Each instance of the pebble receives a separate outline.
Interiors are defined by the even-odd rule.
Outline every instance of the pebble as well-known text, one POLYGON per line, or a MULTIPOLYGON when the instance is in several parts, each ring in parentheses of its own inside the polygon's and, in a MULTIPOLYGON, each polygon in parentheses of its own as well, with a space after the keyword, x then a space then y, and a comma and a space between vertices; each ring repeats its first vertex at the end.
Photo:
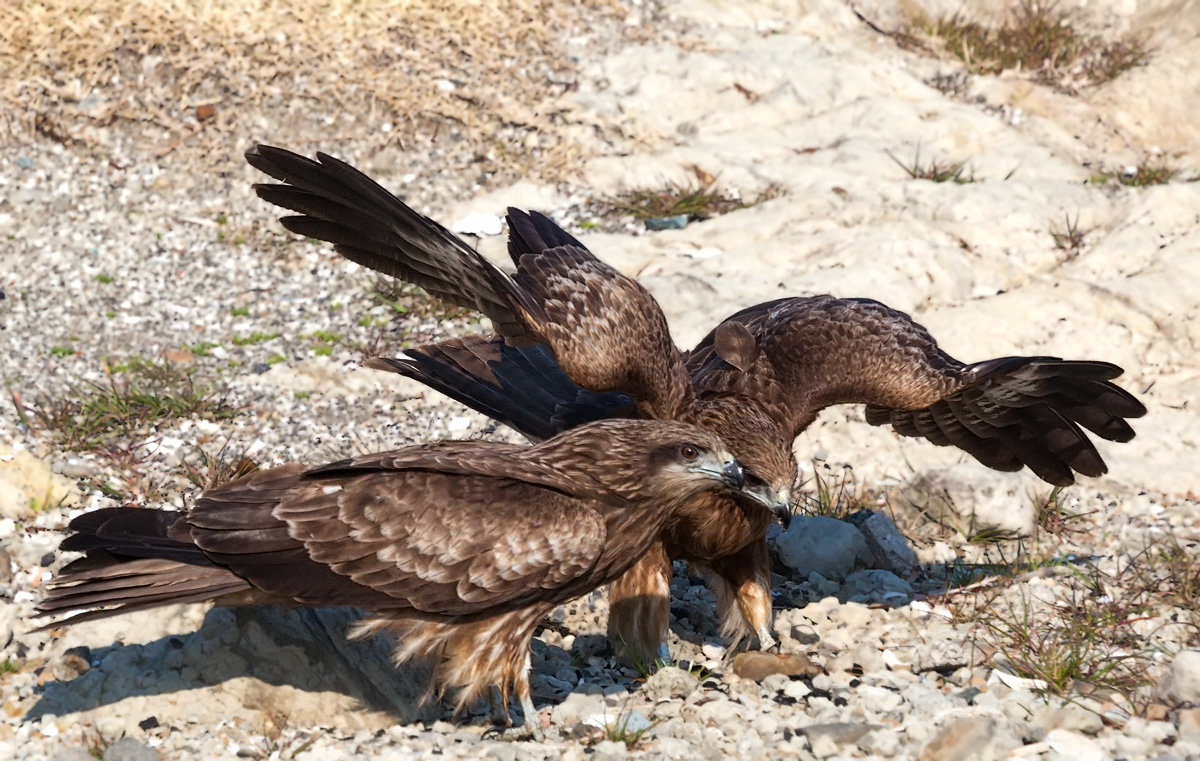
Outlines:
POLYGON ((640 691, 645 699, 655 702, 674 698, 678 699, 685 698, 693 692, 700 684, 700 680, 695 674, 676 667, 662 667, 648 678, 640 691))
POLYGON ((733 671, 741 678, 759 682, 769 675, 780 674, 787 676, 813 676, 821 671, 807 656, 792 654, 781 654, 762 652, 743 652, 733 658, 733 671))
POLYGON ((868 566, 873 560, 873 556, 861 531, 850 523, 823 516, 794 516, 790 525, 775 541, 779 559, 800 578, 807 578, 815 572, 825 579, 843 579, 859 566, 868 566))
POLYGON ((1165 702, 1172 705, 1193 704, 1200 703, 1200 651, 1186 649, 1175 656, 1159 680, 1157 687, 1157 693, 1165 702))

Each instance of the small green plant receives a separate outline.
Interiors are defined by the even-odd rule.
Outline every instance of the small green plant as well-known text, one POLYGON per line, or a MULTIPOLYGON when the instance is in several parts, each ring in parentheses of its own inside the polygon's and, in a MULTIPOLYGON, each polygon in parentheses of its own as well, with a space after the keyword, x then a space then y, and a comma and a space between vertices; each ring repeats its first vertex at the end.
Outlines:
POLYGON ((98 449, 117 438, 139 436, 158 423, 174 419, 199 416, 215 419, 233 417, 234 411, 219 398, 212 385, 198 381, 194 369, 163 361, 154 361, 135 356, 118 365, 121 373, 105 366, 107 377, 103 382, 88 381, 74 385, 62 399, 42 394, 34 407, 26 411, 44 427, 57 433, 64 448, 81 451, 98 449))
POLYGON ((257 464, 247 456, 237 454, 231 455, 227 454, 229 443, 228 438, 217 452, 213 453, 201 447, 196 447, 194 457, 184 459, 183 466, 186 476, 190 482, 202 491, 245 476, 258 470, 257 464))
POLYGON ((343 336, 333 332, 319 329, 311 333, 310 337, 318 341, 329 343, 337 343, 343 340, 343 336))
POLYGON ((1070 694, 1079 682, 1127 693, 1150 682, 1147 671, 1153 656, 1144 641, 1129 625, 1134 613, 1125 604, 1074 589, 1069 597, 1048 607, 1023 593, 1014 601, 993 602, 975 621, 983 627, 986 637, 1017 676, 1043 681, 1048 691, 1061 695, 1070 694))
POLYGON ((1050 232, 1056 248, 1073 255, 1078 254, 1082 248, 1088 231, 1079 227, 1077 215, 1073 220, 1068 214, 1065 218, 1065 226, 1061 228, 1051 228, 1050 232))
POLYGON ((105 273, 99 273, 94 276, 94 280, 99 283, 104 284, 111 284, 114 280, 112 276, 105 273))
POLYGON ((200 342, 187 347, 190 352, 197 356, 206 357, 210 355, 211 349, 220 347, 222 344, 218 342, 200 342))
POLYGON ((40 499, 34 498, 30 499, 29 507, 32 513, 41 513, 57 509, 63 504, 69 495, 65 492, 56 495, 53 483, 47 483, 45 492, 40 499))
POLYGON ((249 316, 250 312, 249 308, 243 306, 241 307, 235 307, 231 309, 231 315, 237 317, 242 317, 249 316))
POLYGON ((1041 529, 1054 536, 1060 536, 1070 531, 1074 523, 1095 511, 1083 512, 1072 510, 1069 506, 1068 494, 1064 488, 1055 486, 1045 495, 1029 495, 1036 509, 1038 525, 1041 529))
POLYGON ((327 344, 318 344, 313 346, 313 352, 318 356, 331 356, 334 348, 327 344))
MULTIPOLYGON (((606 725, 607 740, 615 742, 621 742, 630 750, 634 749, 645 739, 647 735, 654 727, 657 722, 649 722, 644 726, 632 727, 635 717, 644 720, 640 715, 630 711, 622 711, 613 722, 606 725)), ((642 721, 638 721, 639 726, 642 721)))
POLYGON ((968 171, 966 162, 942 162, 935 159, 923 164, 921 160, 919 146, 910 165, 905 164, 889 151, 887 155, 908 174, 911 179, 927 180, 937 183, 951 182, 957 184, 964 184, 976 182, 973 171, 968 171))
POLYGON ((1153 164, 1144 162, 1135 167, 1133 172, 1122 172, 1117 175, 1118 181, 1124 185, 1134 187, 1144 187, 1153 185, 1166 184, 1175 176, 1176 170, 1163 164, 1153 164))
POLYGON ((0 662, 0 675, 19 673, 24 667, 25 661, 11 658, 7 658, 0 662))
POLYGON ((306 400, 312 397, 313 393, 312 391, 295 391, 292 396, 297 400, 306 400))
POLYGON ((811 489, 802 490, 801 501, 801 509, 805 514, 832 517, 841 519, 860 509, 873 506, 870 496, 857 484, 852 467, 844 464, 839 473, 827 462, 814 459, 812 463, 813 467, 813 476, 811 480, 811 489))
POLYGON ((51 356, 60 358, 72 355, 76 352, 73 347, 57 345, 50 347, 49 352, 51 356))
POLYGON ((272 340, 280 336, 280 332, 254 332, 248 336, 240 337, 233 337, 230 341, 236 346, 243 346, 252 345, 272 340))
POLYGON ((266 361, 268 365, 274 365, 282 363, 287 361, 287 356, 283 354, 274 354, 268 357, 266 361))

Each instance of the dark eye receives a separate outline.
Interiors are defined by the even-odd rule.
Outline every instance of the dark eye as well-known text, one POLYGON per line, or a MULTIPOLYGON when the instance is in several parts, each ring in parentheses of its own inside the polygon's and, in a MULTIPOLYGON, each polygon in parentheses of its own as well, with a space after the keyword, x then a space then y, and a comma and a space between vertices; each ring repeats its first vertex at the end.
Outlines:
POLYGON ((680 447, 680 455, 683 460, 687 462, 692 462, 699 458, 700 454, 699 449, 695 446, 690 444, 686 444, 680 447))
POLYGON ((766 488, 766 481, 749 470, 744 470, 745 484, 750 487, 757 487, 766 488))

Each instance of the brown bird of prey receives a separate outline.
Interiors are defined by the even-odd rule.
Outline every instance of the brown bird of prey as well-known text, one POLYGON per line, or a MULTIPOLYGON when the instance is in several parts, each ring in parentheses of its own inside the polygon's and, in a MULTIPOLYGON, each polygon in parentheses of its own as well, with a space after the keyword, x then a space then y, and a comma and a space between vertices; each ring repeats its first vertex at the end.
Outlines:
MULTIPOLYGON (((510 280, 448 229, 417 213, 356 169, 323 153, 314 161, 281 149, 260 146, 247 153, 248 162, 286 185, 256 185, 259 197, 300 214, 280 220, 292 232, 334 243, 338 254, 372 269, 414 283, 438 298, 481 311, 491 319, 499 336, 472 336, 408 350, 403 357, 371 360, 367 365, 408 375, 537 439, 589 420, 617 416, 681 419, 711 428, 722 436, 753 477, 784 501, 796 472, 790 444, 827 405, 865 404, 868 423, 891 424, 898 433, 960 448, 991 468, 1012 471, 1027 466, 1050 484, 1069 485, 1077 474, 1099 476, 1107 469, 1084 429, 1111 441, 1128 441, 1134 434, 1125 419, 1146 413, 1137 400, 1110 381, 1123 371, 1107 362, 1063 360, 1055 357, 1008 357, 967 365, 941 351, 930 334, 907 315, 872 300, 823 296, 788 298, 749 307, 724 320, 690 353, 679 353, 670 339, 661 309, 645 289, 595 258, 582 244, 543 215, 509 209, 509 252, 518 273, 510 280)), ((741 500, 699 497, 637 565, 612 585, 610 632, 636 652, 654 652, 665 639, 669 607, 670 558, 683 558, 712 570, 725 634, 733 639, 754 632, 764 648, 772 644, 765 512, 744 510, 741 500)))
POLYGON ((606 420, 580 426, 534 446, 478 441, 447 441, 359 457, 313 468, 293 464, 261 471, 204 492, 190 512, 119 507, 97 510, 74 519, 61 549, 87 553, 64 567, 50 584, 39 614, 81 611, 52 627, 173 603, 212 600, 225 605, 276 602, 314 606, 357 606, 374 612, 355 636, 386 630, 399 634, 398 663, 423 655, 437 659, 433 689, 458 688, 459 709, 493 685, 499 687, 506 712, 510 692, 520 701, 527 727, 540 736, 530 696, 528 647, 537 624, 556 606, 621 576, 696 495, 736 493, 744 487, 743 470, 718 437, 705 429, 673 421, 606 420))

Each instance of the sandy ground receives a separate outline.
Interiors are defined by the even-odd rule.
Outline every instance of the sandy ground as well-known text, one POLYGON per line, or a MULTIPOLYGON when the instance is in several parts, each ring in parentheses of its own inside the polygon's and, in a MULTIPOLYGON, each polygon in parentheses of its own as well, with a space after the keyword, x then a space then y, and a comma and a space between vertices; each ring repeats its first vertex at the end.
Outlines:
MULTIPOLYGON (((183 504, 189 489, 177 470, 193 442, 249 453, 263 464, 393 446, 428 436, 494 435, 486 420, 355 365, 364 352, 345 341, 321 353, 315 331, 333 331, 364 344, 379 337, 358 319, 386 312, 369 294, 370 277, 324 250, 281 234, 272 209, 253 198, 241 153, 256 141, 343 156, 445 224, 524 205, 572 221, 592 219, 591 201, 628 189, 691 181, 700 171, 743 198, 779 186, 777 199, 682 229, 652 233, 571 228, 594 252, 646 283, 664 307, 679 345, 688 346, 737 308, 785 295, 824 293, 875 298, 914 315, 961 361, 1023 353, 1106 360, 1126 368, 1120 381, 1150 408, 1130 445, 1100 445, 1111 473, 1075 487, 1080 498, 1185 510, 1200 491, 1200 422, 1189 401, 1198 389, 1200 224, 1200 2, 1086 3, 1085 24, 1106 35, 1138 34, 1152 50, 1147 62, 1106 84, 1067 94, 1015 73, 965 77, 958 62, 902 47, 834 0, 799 3, 678 2, 660 7, 521 3, 507 14, 455 3, 348 6, 257 3, 252 17, 212 8, 196 10, 205 34, 156 34, 156 14, 133 5, 107 28, 45 21, 62 7, 24 3, 4 12, 22 34, 0 39, 10 65, 0 115, 0 352, 5 385, 27 402, 103 376, 104 359, 225 342, 199 365, 222 380, 244 414, 229 424, 175 423, 161 430, 143 466, 65 454, 48 431, 24 425, 8 406, 0 421, 0 468, 11 521, 0 528, 20 584, 36 584, 54 535, 21 530, 62 525, 63 513, 27 514, 31 499, 74 509, 112 502, 78 478, 98 473, 116 485, 138 483, 133 501, 183 504), (1141 188, 1096 179, 1148 161, 1179 169, 1171 183, 1141 188), (974 183, 913 181, 902 167, 918 161, 964 162, 974 183), (1087 233, 1076 250, 1056 247, 1054 235, 1072 225, 1087 233), (281 333, 260 346, 227 342, 260 331, 281 333), (141 468, 154 489, 128 475, 141 468)), ((966 457, 864 425, 858 410, 830 410, 795 444, 799 461, 847 464, 872 489, 966 457)), ((193 608, 68 634, 49 648, 156 640, 229 623, 193 608)), ((144 685, 128 705, 94 694, 112 732, 191 701, 186 690, 168 700, 144 685)), ((910 5, 936 15, 961 5, 931 2, 858 5, 880 29, 897 29, 910 5)), ((400 327, 416 341, 480 327, 464 317, 444 325, 434 313, 409 315, 400 327)), ((28 635, 31 594, 22 590, 5 601, 7 648, 28 635)), ((239 683, 227 682, 204 716, 261 711, 239 683)), ((366 699, 318 691, 290 720, 317 723, 321 712, 366 699)), ((18 719, 36 700, 0 678, 5 703, 18 719)), ((286 683, 287 666, 243 679, 286 683)), ((483 236, 481 250, 502 256, 503 237, 483 236)), ((34 730, 0 726, 0 744, 34 730)), ((302 633, 291 640, 297 665, 306 659, 302 633)), ((203 662, 219 637, 187 656, 203 662)), ((973 12, 995 11, 999 3, 968 3, 973 12)), ((1195 534, 1194 516, 1170 522, 1195 534)), ((237 652, 253 659, 253 633, 237 652)))

